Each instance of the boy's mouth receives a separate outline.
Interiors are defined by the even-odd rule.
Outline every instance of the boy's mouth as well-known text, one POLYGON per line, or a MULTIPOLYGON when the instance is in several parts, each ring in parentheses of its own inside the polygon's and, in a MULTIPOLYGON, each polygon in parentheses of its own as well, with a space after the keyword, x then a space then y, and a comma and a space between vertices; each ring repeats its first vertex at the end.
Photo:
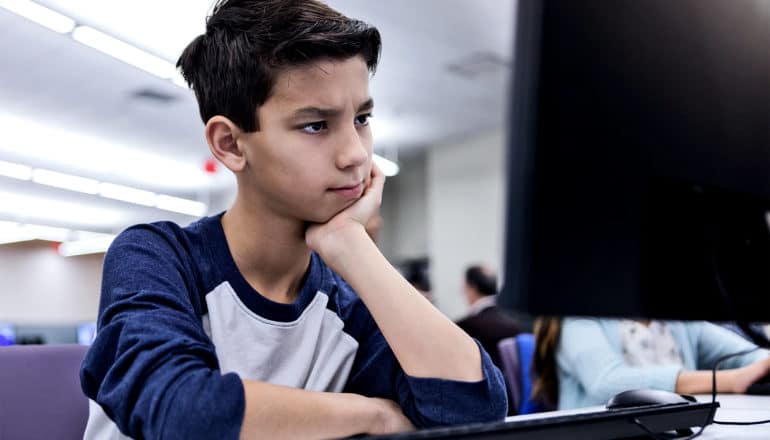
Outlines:
POLYGON ((363 192, 364 187, 363 182, 359 182, 359 183, 347 186, 331 188, 328 190, 344 198, 356 198, 360 196, 363 192))

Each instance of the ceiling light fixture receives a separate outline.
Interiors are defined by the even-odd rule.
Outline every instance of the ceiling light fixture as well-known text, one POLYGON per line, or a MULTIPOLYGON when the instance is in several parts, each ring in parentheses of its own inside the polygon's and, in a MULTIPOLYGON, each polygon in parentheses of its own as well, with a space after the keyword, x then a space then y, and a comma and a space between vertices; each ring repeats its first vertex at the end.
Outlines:
POLYGON ((164 79, 170 79, 176 74, 176 68, 174 64, 166 60, 151 54, 138 48, 88 26, 78 26, 72 33, 72 38, 79 42, 102 52, 113 57, 164 79))
POLYGON ((87 174, 96 178, 104 176, 101 180, 111 180, 116 177, 129 184, 158 187, 170 192, 197 191, 212 187, 212 185, 224 185, 226 179, 221 176, 209 175, 203 170, 198 161, 193 162, 180 160, 145 151, 112 138, 98 137, 53 124, 49 124, 5 113, 0 113, 0 130, 5 135, 0 145, 0 157, 6 157, 32 164, 35 163, 55 169, 71 170, 76 174, 87 174), (28 133, 36 133, 30 137, 28 133))
POLYGON ((32 176, 32 168, 28 166, 12 163, 10 162, 0 161, 0 176, 2 176, 22 180, 31 180, 32 176))
POLYGON ((157 208, 169 211, 186 214, 198 217, 206 214, 207 208, 205 203, 190 200, 166 195, 158 195, 156 205, 157 208))
POLYGON ((116 237, 113 235, 105 235, 103 236, 74 241, 64 242, 58 247, 58 253, 62 256, 67 257, 90 254, 101 253, 105 253, 116 237))
POLYGON ((374 153, 372 158, 374 163, 378 166, 386 177, 390 177, 394 176, 398 174, 400 169, 397 163, 394 162, 374 153))
POLYGON ((103 182, 99 184, 99 195, 108 198, 150 207, 155 206, 157 197, 155 193, 130 187, 103 182))
POLYGON ((56 32, 64 34, 70 33, 74 29, 76 24, 74 20, 50 9, 28 0, 0 0, 0 7, 8 10, 56 32))
POLYGON ((40 184, 88 194, 95 194, 99 193, 99 182, 96 180, 57 172, 43 169, 34 169, 32 173, 32 178, 33 182, 40 184))
POLYGON ((44 185, 92 195, 99 195, 103 197, 126 202, 194 216, 206 215, 208 208, 206 204, 198 201, 156 193, 127 186, 98 181, 93 179, 42 169, 34 169, 25 165, 8 162, 0 161, 0 175, 7 175, 2 172, 6 170, 8 175, 15 174, 19 179, 27 174, 31 175, 33 182, 44 185))
POLYGON ((30 196, 7 192, 0 192, 0 212, 8 215, 17 220, 38 220, 97 226, 106 226, 117 227, 125 224, 125 216, 118 211, 80 203, 64 202, 51 198, 30 196))

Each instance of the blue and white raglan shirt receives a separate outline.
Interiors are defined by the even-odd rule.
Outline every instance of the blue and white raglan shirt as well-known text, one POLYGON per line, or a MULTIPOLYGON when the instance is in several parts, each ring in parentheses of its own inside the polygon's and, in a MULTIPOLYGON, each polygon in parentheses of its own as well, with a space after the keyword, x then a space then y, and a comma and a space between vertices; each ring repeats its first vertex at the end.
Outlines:
POLYGON ((244 414, 245 398, 241 378, 316 391, 345 392, 391 399, 400 404, 405 415, 418 427, 500 420, 506 415, 507 403, 502 375, 481 347, 483 381, 463 382, 406 376, 364 304, 349 285, 314 253, 301 290, 294 304, 278 304, 259 295, 240 274, 230 253, 221 224, 221 215, 202 219, 184 228, 168 222, 133 226, 119 235, 105 256, 97 335, 83 362, 81 372, 82 388, 91 401, 86 438, 238 439, 244 414))

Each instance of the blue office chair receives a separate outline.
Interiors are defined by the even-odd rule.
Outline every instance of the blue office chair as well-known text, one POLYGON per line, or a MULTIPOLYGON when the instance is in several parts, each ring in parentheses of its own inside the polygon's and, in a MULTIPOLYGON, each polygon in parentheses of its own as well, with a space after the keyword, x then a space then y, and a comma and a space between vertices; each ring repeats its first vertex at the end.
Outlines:
POLYGON ((498 349, 502 365, 502 370, 509 388, 511 399, 510 403, 516 414, 528 414, 547 410, 544 406, 531 400, 532 388, 532 377, 530 371, 535 348, 534 334, 529 333, 523 333, 514 337, 503 339, 498 344, 498 349))

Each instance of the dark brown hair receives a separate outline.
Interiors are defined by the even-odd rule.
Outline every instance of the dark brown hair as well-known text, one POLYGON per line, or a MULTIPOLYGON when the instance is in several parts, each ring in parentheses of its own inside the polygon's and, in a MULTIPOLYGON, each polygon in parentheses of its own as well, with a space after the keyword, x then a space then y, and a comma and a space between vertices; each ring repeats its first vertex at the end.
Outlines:
POLYGON ((467 268, 465 274, 465 282, 472 287, 482 295, 487 296, 493 295, 497 293, 497 277, 492 273, 488 273, 481 265, 474 265, 467 268))
POLYGON ((559 386, 556 359, 556 351, 558 347, 561 331, 561 318, 541 317, 536 320, 534 325, 535 347, 531 369, 535 377, 532 390, 532 400, 539 402, 550 408, 556 408, 558 404, 559 386))
POLYGON ((342 60, 361 55, 372 73, 378 62, 381 45, 380 35, 377 29, 361 21, 348 18, 317 0, 219 0, 207 20, 205 33, 195 38, 183 52, 177 63, 184 78, 196 95, 202 120, 206 123, 214 115, 224 115, 245 131, 250 132, 260 129, 255 112, 270 96, 277 75, 282 70, 322 59, 342 60))

